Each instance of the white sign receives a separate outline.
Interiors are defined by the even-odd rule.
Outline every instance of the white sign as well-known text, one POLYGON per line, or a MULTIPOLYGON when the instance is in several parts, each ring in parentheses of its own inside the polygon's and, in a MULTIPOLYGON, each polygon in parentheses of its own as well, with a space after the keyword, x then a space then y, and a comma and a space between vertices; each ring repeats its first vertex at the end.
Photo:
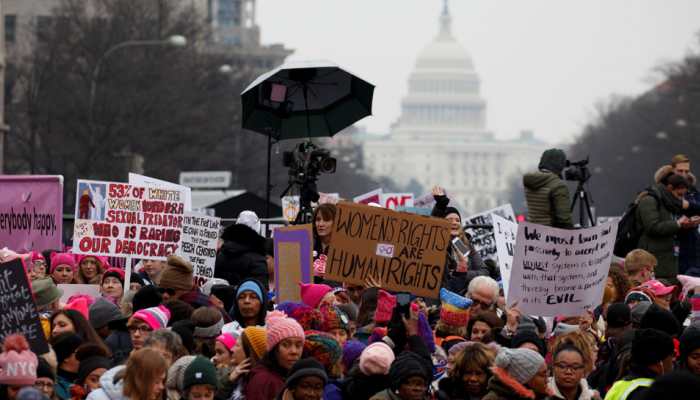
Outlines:
POLYGON ((63 291, 62 295, 60 299, 60 303, 65 304, 67 303, 71 296, 78 295, 86 295, 94 299, 98 299, 101 295, 100 290, 100 285, 92 284, 58 284, 57 287, 63 291))
POLYGON ((183 218, 181 239, 176 253, 192 263, 196 284, 198 287, 202 285, 209 279, 214 278, 214 273, 218 236, 219 238, 220 219, 218 218, 192 213, 186 213, 183 218))
POLYGON ((511 303, 518 301, 522 313, 543 316, 579 316, 588 310, 592 310, 600 304, 605 286, 617 232, 617 225, 609 223, 589 228, 576 230, 566 230, 524 222, 519 224, 508 298, 511 303))
POLYGON ((352 198, 354 203, 364 204, 375 203, 380 204, 380 197, 384 191, 380 188, 352 198))
MULTIPOLYGON (((488 228, 468 228, 464 231, 470 236, 470 242, 476 251, 478 251, 483 260, 492 259, 496 260, 496 244, 494 238, 493 230, 488 228)), ((515 221, 515 217, 513 209, 509 203, 490 210, 469 217, 463 222, 468 225, 492 225, 491 215, 498 215, 510 221, 515 221)))
MULTIPOLYGON (((432 193, 433 192, 429 192, 419 197, 414 200, 414 207, 423 208, 428 208, 432 209, 435 206, 436 202, 432 193)), ((444 190, 445 196, 449 196, 446 190, 444 190)))
POLYGON ((508 296, 511 273, 514 253, 514 249, 518 227, 517 223, 506 219, 496 214, 491 215, 493 227, 493 232, 497 252, 498 264, 507 306, 511 305, 508 301, 508 296))
POLYGON ((414 207, 414 195, 411 193, 386 193, 380 195, 380 205, 384 208, 388 209, 395 210, 399 207, 414 207))
POLYGON ((130 185, 145 186, 153 186, 166 189, 176 190, 182 193, 182 200, 184 204, 184 211, 191 211, 192 208, 191 191, 190 187, 180 185, 170 182, 130 172, 128 177, 130 185))
POLYGON ((181 172, 179 178, 179 184, 193 188, 209 188, 213 189, 215 188, 226 189, 230 186, 232 175, 231 171, 193 171, 189 172, 181 172))
POLYGON ((340 198, 340 197, 339 193, 325 193, 319 192, 319 199, 317 203, 317 204, 321 205, 322 204, 337 204, 340 198))
POLYGON ((285 196, 281 198, 283 216, 286 220, 290 222, 294 222, 300 210, 300 196, 285 196))

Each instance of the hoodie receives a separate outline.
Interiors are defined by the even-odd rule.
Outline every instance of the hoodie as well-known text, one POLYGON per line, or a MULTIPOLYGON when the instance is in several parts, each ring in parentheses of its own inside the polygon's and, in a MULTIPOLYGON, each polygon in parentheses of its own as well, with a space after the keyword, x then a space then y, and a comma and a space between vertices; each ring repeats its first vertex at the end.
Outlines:
MULTIPOLYGON (((257 279, 265 288, 269 288, 265 248, 265 239, 252 229, 247 226, 240 224, 235 224, 226 228, 222 236, 224 242, 217 256, 215 266, 215 277, 224 279, 228 281, 231 286, 238 286, 243 280, 251 278, 257 279)), ((267 293, 266 289, 263 293, 267 293)))
POLYGON ((127 367, 123 366, 117 366, 107 371, 101 376, 100 381, 101 388, 93 391, 87 396, 86 400, 128 400, 128 398, 123 395, 123 389, 124 383, 122 378, 115 381, 115 376, 121 371, 127 367))
POLYGON ((560 228, 573 228, 572 216, 570 209, 570 201, 568 188, 562 179, 555 173, 548 170, 541 170, 539 171, 526 174, 523 178, 523 182, 528 211, 527 218, 529 222, 560 228))

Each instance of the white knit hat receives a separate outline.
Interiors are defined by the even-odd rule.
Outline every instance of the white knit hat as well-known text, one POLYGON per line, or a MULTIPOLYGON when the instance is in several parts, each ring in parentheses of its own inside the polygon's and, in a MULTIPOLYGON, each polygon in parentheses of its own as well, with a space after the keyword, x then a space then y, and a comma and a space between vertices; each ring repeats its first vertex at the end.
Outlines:
POLYGON ((502 348, 495 360, 495 366, 504 370, 519 383, 524 384, 530 381, 538 372, 545 362, 544 358, 538 353, 530 349, 521 348, 517 349, 502 348))
POLYGON ((256 213, 252 211, 248 210, 243 210, 238 216, 236 220, 236 224, 246 225, 258 233, 260 232, 261 224, 259 219, 256 213))

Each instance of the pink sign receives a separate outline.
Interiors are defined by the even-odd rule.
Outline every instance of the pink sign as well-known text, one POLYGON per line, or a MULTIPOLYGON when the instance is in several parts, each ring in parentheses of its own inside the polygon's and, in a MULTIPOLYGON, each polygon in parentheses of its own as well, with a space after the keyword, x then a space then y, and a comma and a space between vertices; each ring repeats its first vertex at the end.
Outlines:
POLYGON ((0 248, 7 247, 17 252, 40 251, 50 249, 62 249, 63 176, 13 175, 0 175, 0 240, 0 248))

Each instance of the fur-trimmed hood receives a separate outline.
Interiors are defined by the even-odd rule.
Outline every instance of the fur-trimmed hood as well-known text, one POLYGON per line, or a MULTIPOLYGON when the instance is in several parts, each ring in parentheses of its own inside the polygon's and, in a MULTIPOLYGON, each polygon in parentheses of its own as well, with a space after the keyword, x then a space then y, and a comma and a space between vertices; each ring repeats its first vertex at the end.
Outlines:
MULTIPOLYGON (((670 165, 664 165, 657 170, 654 175, 654 179, 655 183, 660 183, 662 178, 666 176, 674 171, 673 167, 670 165)), ((690 172, 687 179, 691 186, 695 186, 697 182, 697 178, 690 172)))
POLYGON ((227 246, 229 250, 237 248, 237 247, 265 255, 265 239, 251 228, 245 225, 239 224, 234 224, 225 228, 221 237, 225 242, 225 246, 232 243, 239 246, 227 246))
MULTIPOLYGON (((586 379, 581 379, 579 385, 581 392, 577 400, 591 400, 595 399, 600 398, 599 394, 594 390, 590 389, 586 379)), ((548 380, 548 384, 549 388, 552 392, 551 396, 554 399, 566 399, 561 393, 556 385, 554 377, 550 377, 548 380)))

